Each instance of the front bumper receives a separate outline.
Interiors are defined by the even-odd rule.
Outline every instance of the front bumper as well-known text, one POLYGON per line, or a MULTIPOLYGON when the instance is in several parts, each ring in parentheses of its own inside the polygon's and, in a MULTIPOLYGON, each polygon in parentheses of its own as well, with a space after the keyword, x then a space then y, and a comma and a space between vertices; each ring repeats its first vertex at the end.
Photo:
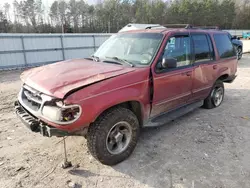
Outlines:
POLYGON ((76 135, 63 130, 62 130, 52 127, 38 119, 31 115, 27 110, 22 107, 18 101, 17 100, 14 104, 16 113, 23 123, 24 124, 33 132, 37 132, 36 133, 40 132, 43 136, 50 137, 55 136, 60 137, 65 136, 76 135))

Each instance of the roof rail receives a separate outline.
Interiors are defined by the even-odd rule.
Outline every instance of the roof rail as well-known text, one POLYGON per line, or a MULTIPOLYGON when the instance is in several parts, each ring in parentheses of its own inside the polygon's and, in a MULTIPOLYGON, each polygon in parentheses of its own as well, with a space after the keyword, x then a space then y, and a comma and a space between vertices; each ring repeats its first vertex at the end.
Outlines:
POLYGON ((163 26, 167 28, 182 28, 189 29, 193 28, 193 26, 189 24, 164 24, 163 26))
POLYGON ((219 30, 221 29, 217 26, 194 26, 190 24, 163 24, 165 25, 161 25, 167 28, 178 28, 193 29, 210 29, 219 30))
POLYGON ((195 26, 191 28, 196 29, 210 29, 219 30, 221 29, 217 26, 195 26))
POLYGON ((162 28, 160 27, 164 27, 166 26, 158 25, 152 25, 154 26, 149 26, 144 29, 150 29, 159 27, 162 28))

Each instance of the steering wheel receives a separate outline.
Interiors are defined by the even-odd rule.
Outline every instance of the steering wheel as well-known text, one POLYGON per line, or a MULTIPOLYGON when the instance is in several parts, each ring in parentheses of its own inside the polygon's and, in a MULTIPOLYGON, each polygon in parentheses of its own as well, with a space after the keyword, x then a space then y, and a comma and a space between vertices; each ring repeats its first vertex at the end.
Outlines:
POLYGON ((152 53, 151 53, 147 51, 148 52, 144 52, 140 54, 143 56, 143 60, 141 62, 142 64, 146 64, 150 61, 148 60, 151 60, 152 56, 152 53), (145 63, 142 62, 146 61, 145 62, 145 63))
POLYGON ((147 51, 142 53, 141 54, 141 55, 149 60, 152 58, 152 53, 147 51))
POLYGON ((152 53, 148 51, 141 53, 141 55, 147 55, 152 56, 152 53))

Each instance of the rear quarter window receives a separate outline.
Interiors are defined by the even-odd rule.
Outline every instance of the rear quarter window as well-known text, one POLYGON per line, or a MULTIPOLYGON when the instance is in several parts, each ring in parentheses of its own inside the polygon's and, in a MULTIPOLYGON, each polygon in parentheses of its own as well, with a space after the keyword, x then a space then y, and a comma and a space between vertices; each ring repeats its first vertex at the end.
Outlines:
POLYGON ((229 38, 227 34, 214 34, 214 38, 215 42, 220 58, 227 58, 231 57, 236 56, 236 53, 232 43, 229 38))

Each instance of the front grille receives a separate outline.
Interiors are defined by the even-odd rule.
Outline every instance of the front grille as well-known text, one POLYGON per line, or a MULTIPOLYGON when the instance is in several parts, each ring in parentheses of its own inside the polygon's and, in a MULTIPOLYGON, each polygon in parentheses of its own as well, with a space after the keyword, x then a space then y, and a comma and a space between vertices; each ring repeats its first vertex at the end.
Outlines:
POLYGON ((22 95, 21 93, 23 103, 28 107, 34 111, 38 111, 40 108, 42 104, 42 102, 41 93, 38 91, 26 85, 24 85, 22 91, 22 95))

